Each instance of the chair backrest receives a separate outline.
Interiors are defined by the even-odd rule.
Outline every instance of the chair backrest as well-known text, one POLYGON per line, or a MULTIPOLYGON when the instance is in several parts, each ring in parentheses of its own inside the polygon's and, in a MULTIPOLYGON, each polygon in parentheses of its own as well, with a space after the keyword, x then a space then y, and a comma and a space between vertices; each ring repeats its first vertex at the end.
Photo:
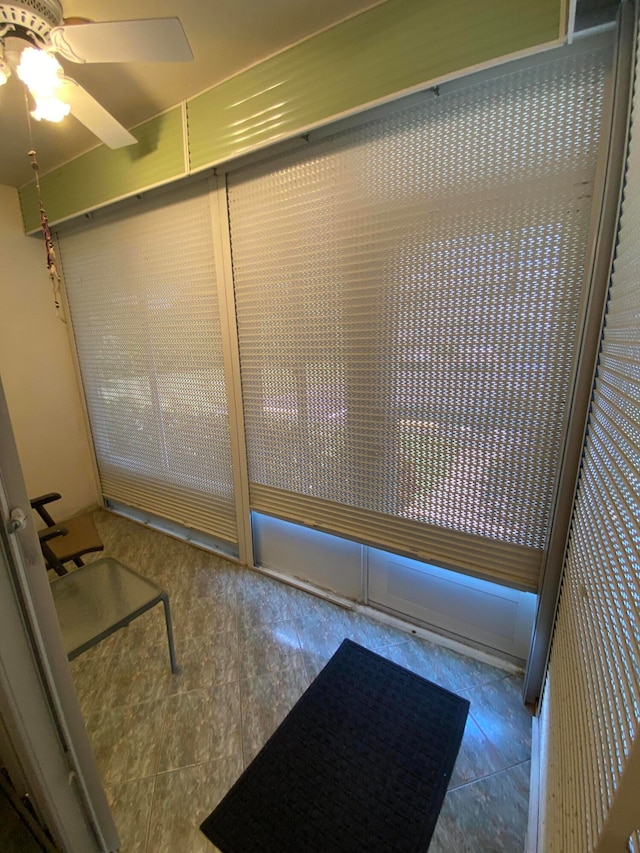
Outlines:
POLYGON ((31 500, 31 505, 48 527, 39 533, 43 554, 48 567, 54 570, 58 574, 67 574, 62 564, 73 561, 77 567, 82 567, 84 563, 81 557, 88 553, 102 551, 104 547, 92 517, 88 513, 57 523, 46 509, 46 505, 60 499, 60 493, 49 493, 31 500), (60 569, 61 564, 63 568, 62 573, 60 569))

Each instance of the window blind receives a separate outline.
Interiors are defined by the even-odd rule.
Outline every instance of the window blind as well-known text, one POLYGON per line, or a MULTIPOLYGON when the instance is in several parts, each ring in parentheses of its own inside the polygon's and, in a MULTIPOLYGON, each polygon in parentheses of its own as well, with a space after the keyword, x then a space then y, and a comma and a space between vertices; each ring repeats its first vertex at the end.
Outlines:
MULTIPOLYGON (((598 846, 607 817, 615 801, 634 741, 640 735, 640 241, 640 175, 639 94, 636 66, 636 82, 623 202, 600 354, 551 654, 542 703, 546 726, 544 741, 546 786, 544 835, 541 848, 550 853, 575 853, 613 849, 611 842, 598 846)), ((630 836, 628 849, 638 851, 638 831, 630 836)), ((637 829, 637 811, 626 815, 632 829, 637 829)))
POLYGON ((212 241, 212 227, 207 184, 183 186, 147 199, 96 214, 92 220, 63 229, 59 239, 66 288, 102 488, 104 496, 232 542, 237 541, 229 429, 212 241))
POLYGON ((308 145, 305 149, 258 163, 228 174, 228 197, 252 508, 521 588, 535 590, 548 529, 567 410, 583 292, 584 261, 599 133, 607 48, 584 49, 456 89, 308 145))

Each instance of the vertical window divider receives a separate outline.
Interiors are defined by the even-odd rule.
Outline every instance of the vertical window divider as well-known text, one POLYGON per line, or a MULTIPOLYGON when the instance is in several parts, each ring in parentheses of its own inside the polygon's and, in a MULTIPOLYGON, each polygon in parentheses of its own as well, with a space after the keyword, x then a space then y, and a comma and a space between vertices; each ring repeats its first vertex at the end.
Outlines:
POLYGON ((248 565, 254 565, 244 420, 237 321, 235 306, 231 242, 227 201, 226 175, 214 175, 209 180, 213 230, 214 257, 216 269, 228 409, 238 537, 239 560, 248 565))
POLYGON ((96 454, 94 437, 89 415, 78 355, 77 344, 72 324, 69 304, 65 281, 64 269, 57 232, 54 237, 56 256, 58 260, 57 268, 60 275, 60 288, 62 315, 66 329, 75 380, 81 407, 83 424, 88 440, 89 456, 96 496, 101 507, 105 507, 105 500, 102 494, 98 464, 96 454))
POLYGON ((548 660, 571 519, 574 507, 590 404, 609 285, 609 279, 616 237, 616 226, 620 205, 630 111, 630 92, 633 68, 634 13, 629 3, 622 7, 611 72, 605 85, 600 145, 595 178, 585 274, 586 283, 581 309, 581 332, 574 363, 570 406, 564 430, 564 446, 555 494, 555 504, 541 572, 538 608, 525 678, 524 699, 530 703, 539 701, 548 660))
POLYGON ((369 547, 364 544, 360 544, 360 564, 361 586, 361 600, 364 605, 369 605, 369 547))

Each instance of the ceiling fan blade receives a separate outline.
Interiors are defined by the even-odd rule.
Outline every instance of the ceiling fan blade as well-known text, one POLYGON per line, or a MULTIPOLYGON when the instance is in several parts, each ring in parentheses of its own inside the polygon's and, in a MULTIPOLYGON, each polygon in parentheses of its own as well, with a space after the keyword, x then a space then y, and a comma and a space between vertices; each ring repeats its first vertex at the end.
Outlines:
POLYGON ((76 118, 105 144, 112 149, 123 147, 137 142, 136 138, 127 130, 83 88, 70 78, 64 78, 60 93, 61 100, 70 105, 71 113, 76 118))
POLYGON ((50 33, 51 42, 55 50, 71 61, 83 63, 136 62, 184 62, 193 60, 193 55, 181 24, 178 18, 159 18, 124 21, 71 24, 53 28, 50 33))

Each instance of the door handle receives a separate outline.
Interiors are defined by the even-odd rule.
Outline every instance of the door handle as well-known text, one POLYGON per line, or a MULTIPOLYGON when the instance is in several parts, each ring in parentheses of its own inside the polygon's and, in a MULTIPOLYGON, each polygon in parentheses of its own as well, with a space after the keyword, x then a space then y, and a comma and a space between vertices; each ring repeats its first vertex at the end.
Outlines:
POLYGON ((27 525, 27 517, 21 508, 17 507, 12 510, 10 514, 9 520, 6 525, 6 529, 9 534, 14 534, 19 531, 25 529, 27 525))

